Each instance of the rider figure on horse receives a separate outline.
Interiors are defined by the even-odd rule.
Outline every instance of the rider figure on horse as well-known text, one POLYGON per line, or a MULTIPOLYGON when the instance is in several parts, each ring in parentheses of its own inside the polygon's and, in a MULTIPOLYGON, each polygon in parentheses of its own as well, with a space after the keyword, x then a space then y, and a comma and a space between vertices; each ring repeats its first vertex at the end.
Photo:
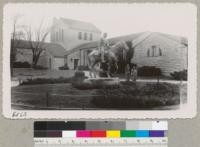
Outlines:
POLYGON ((101 61, 102 63, 105 62, 104 55, 105 51, 109 49, 110 48, 109 43, 107 39, 107 33, 103 33, 103 37, 100 39, 99 46, 99 50, 101 57, 101 61))

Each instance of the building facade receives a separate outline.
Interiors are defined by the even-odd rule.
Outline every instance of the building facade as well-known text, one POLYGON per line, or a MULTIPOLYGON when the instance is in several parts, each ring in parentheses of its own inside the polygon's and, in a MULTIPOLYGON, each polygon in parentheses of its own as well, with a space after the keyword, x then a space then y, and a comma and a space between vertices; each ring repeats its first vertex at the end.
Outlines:
POLYGON ((154 66, 160 68, 163 75, 169 76, 172 72, 176 71, 180 71, 186 69, 187 69, 187 52, 188 48, 186 39, 181 37, 177 37, 165 34, 157 33, 150 33, 146 38, 134 46, 134 55, 132 59, 132 63, 136 63, 139 67, 144 66, 154 66))
MULTIPOLYGON (((42 43, 41 47, 44 49, 44 50, 40 56, 37 65, 38 65, 48 69, 53 69, 57 70, 65 64, 64 59, 65 50, 62 46, 58 44, 48 43, 42 43)), ((32 64, 32 60, 33 56, 32 51, 30 45, 28 41, 21 40, 17 45, 16 48, 17 49, 16 54, 16 62, 27 62, 30 64, 32 64)), ((34 41, 33 44, 34 46, 34 41)))
POLYGON ((101 32, 97 27, 90 23, 81 21, 63 18, 58 18, 60 19, 54 18, 52 28, 50 32, 50 39, 52 43, 56 43, 61 45, 67 50, 73 49, 75 47, 81 44, 94 41, 99 40, 101 36, 101 32))
MULTIPOLYGON (((120 41, 126 41, 124 42, 131 41, 132 43, 132 49, 134 49, 134 53, 133 53, 131 62, 135 64, 139 67, 146 66, 154 66, 161 69, 162 74, 166 76, 170 76, 170 72, 171 73, 175 71, 180 71, 186 69, 187 69, 187 52, 188 48, 187 43, 187 39, 186 39, 182 37, 174 36, 167 34, 158 33, 152 32, 143 32, 145 33, 132 34, 130 35, 117 37, 109 39, 110 44, 112 45, 120 41)), ((89 54, 91 50, 97 49, 98 42, 96 40, 95 42, 87 43, 81 45, 71 50, 66 52, 65 59, 65 63, 68 64, 69 68, 71 69, 75 69, 79 66, 88 66, 88 54, 89 54)))

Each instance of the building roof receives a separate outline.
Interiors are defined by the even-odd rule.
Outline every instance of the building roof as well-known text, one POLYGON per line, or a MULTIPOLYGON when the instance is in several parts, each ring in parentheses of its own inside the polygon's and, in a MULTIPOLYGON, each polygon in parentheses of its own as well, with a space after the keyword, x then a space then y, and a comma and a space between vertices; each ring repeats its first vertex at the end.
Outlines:
POLYGON ((98 33, 102 32, 93 24, 88 22, 76 20, 65 18, 60 18, 61 21, 69 26, 69 27, 77 29, 83 29, 89 31, 96 32, 100 32, 98 33))
MULTIPOLYGON (((143 32, 144 33, 139 33, 127 35, 116 37, 108 39, 111 46, 112 45, 113 45, 118 42, 122 40, 125 41, 131 41, 135 39, 141 35, 145 33, 143 32)), ((79 50, 82 49, 86 49, 97 48, 98 46, 98 41, 92 41, 94 42, 90 42, 82 44, 70 50, 66 51, 65 55, 66 54, 67 55, 74 52, 79 50)))
MULTIPOLYGON (((126 41, 124 42, 131 41, 132 41, 133 45, 134 46, 135 46, 144 40, 144 39, 152 34, 155 34, 156 33, 164 36, 186 46, 187 46, 188 42, 187 44, 187 39, 185 37, 181 37, 167 34, 155 32, 141 32, 143 33, 139 33, 127 35, 116 37, 108 39, 110 44, 110 45, 114 45, 116 43, 120 41, 126 41)), ((65 55, 67 55, 82 49, 90 49, 97 48, 98 46, 98 41, 92 41, 94 42, 85 43, 78 46, 70 50, 66 51, 65 55)))
POLYGON ((173 35, 169 34, 159 33, 157 33, 164 36, 175 41, 180 43, 186 46, 188 46, 188 42, 187 38, 180 36, 173 35))
MULTIPOLYGON (((56 57, 64 57, 65 52, 66 52, 65 48, 58 44, 54 43, 50 43, 44 42, 46 43, 41 43, 40 46, 42 49, 47 49, 45 50, 53 56, 56 57)), ((23 40, 17 40, 16 47, 16 48, 21 49, 31 49, 31 45, 30 45, 29 41, 23 40)), ((32 45, 35 46, 37 45, 37 42, 33 41, 32 40, 32 45)))

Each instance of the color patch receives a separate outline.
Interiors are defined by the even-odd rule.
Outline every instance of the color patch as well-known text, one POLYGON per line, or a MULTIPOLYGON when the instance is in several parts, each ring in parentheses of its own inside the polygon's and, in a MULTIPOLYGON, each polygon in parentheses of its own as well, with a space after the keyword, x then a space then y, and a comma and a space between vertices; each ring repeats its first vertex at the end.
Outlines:
POLYGON ((165 135, 164 136, 164 131, 149 131, 149 136, 152 137, 164 137, 165 135))
POLYGON ((64 137, 75 138, 76 136, 76 131, 62 131, 62 137, 64 137))
POLYGON ((153 121, 152 124, 152 130, 168 130, 168 123, 165 121, 153 121))
POLYGON ((76 131, 76 137, 90 137, 91 135, 90 131, 84 130, 78 130, 80 131, 76 131))
POLYGON ((106 131, 100 130, 96 130, 98 131, 91 131, 91 137, 106 137, 106 131))
POLYGON ((145 130, 137 130, 136 133, 136 137, 149 137, 149 131, 145 130))
POLYGON ((113 131, 110 130, 108 131, 106 131, 106 136, 109 138, 119 138, 120 136, 120 131, 118 130, 111 130, 113 131))
POLYGON ((47 136, 45 137, 62 137, 62 131, 47 131, 47 136))
POLYGON ((121 130, 120 135, 122 137, 135 137, 136 135, 136 131, 130 130, 121 130))
POLYGON ((34 137, 46 137, 47 136, 47 132, 45 131, 34 131, 34 137))

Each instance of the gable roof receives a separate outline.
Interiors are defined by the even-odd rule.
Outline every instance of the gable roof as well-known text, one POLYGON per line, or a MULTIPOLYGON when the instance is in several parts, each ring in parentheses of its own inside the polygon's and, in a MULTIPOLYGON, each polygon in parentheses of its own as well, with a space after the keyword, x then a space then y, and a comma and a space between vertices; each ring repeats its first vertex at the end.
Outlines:
POLYGON ((181 36, 177 36, 169 34, 159 33, 157 31, 157 33, 166 37, 179 43, 185 46, 188 46, 188 42, 187 38, 181 36))
MULTIPOLYGON (((54 43, 49 43, 45 42, 40 44, 41 48, 46 49, 46 51, 50 53, 52 56, 57 57, 64 57, 65 52, 66 52, 65 48, 58 44, 54 43)), ((29 41, 23 40, 16 40, 19 42, 16 44, 16 48, 21 49, 31 49, 31 45, 30 45, 29 41)), ((32 45, 35 46, 37 45, 37 42, 33 41, 32 40, 32 45)))
POLYGON ((70 28, 81 29, 88 30, 86 31, 99 32, 100 34, 101 31, 93 24, 88 22, 76 20, 65 18, 60 18, 60 22, 61 21, 65 24, 67 24, 70 28))
MULTIPOLYGON (((158 34, 162 35, 179 43, 185 45, 183 46, 187 46, 188 42, 187 44, 187 39, 185 37, 181 37, 167 34, 154 32, 141 32, 143 33, 139 33, 127 35, 116 37, 108 39, 110 44, 110 45, 114 45, 116 43, 120 41, 126 41, 124 42, 131 41, 132 41, 133 45, 133 47, 134 47, 144 40, 145 39, 152 34, 158 34)), ((84 50, 85 49, 90 49, 97 48, 98 46, 98 41, 94 41, 94 42, 85 43, 78 46, 70 50, 66 51, 65 55, 67 55, 71 53, 75 52, 82 49, 84 50)))
MULTIPOLYGON (((123 40, 124 41, 130 41, 134 40, 140 36, 141 35, 145 33, 143 32, 141 33, 139 33, 127 35, 121 36, 110 38, 108 39, 111 46, 112 45, 113 45, 118 42, 123 40)), ((98 42, 100 41, 92 41, 94 42, 90 42, 82 44, 70 50, 66 51, 65 55, 67 55, 76 51, 83 49, 90 49, 97 48, 98 46, 98 42)))

